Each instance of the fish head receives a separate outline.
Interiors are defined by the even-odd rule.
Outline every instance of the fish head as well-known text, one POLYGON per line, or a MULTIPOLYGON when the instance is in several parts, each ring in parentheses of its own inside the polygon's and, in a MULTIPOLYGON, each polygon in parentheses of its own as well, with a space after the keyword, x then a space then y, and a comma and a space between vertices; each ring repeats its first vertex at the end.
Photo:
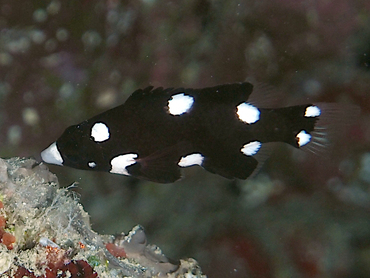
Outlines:
POLYGON ((68 127, 59 138, 41 153, 42 160, 46 163, 86 170, 91 170, 104 171, 109 170, 109 165, 106 165, 106 160, 103 156, 104 152, 101 151, 102 148, 109 140, 110 135, 109 130, 104 123, 90 123, 88 120, 79 124, 68 127))

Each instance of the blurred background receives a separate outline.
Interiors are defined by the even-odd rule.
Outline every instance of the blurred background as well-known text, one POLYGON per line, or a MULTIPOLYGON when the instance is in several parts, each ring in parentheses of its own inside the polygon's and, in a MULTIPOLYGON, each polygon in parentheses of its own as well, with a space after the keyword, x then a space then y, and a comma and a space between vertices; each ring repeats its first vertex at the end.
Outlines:
POLYGON ((79 1, 65 0, 38 1, 2 0, 0 4, 0 157, 27 156, 38 157, 40 152, 59 137, 65 128, 124 102, 134 90, 150 85, 168 87, 201 87, 252 80, 274 86, 282 95, 281 106, 304 102, 323 101, 359 105, 362 110, 360 118, 342 135, 331 153, 322 157, 315 157, 285 146, 279 147, 265 164, 260 173, 252 179, 231 181, 209 173, 197 167, 186 169, 184 179, 174 184, 162 185, 122 176, 51 166, 63 187, 78 181, 76 191, 80 194, 82 203, 91 216, 92 227, 98 232, 107 234, 127 232, 136 224, 144 226, 149 242, 157 244, 171 258, 193 257, 199 262, 205 274, 211 277, 370 277, 370 2, 366 0, 244 0, 240 1, 194 0, 167 1, 163 0, 83 0, 79 1))

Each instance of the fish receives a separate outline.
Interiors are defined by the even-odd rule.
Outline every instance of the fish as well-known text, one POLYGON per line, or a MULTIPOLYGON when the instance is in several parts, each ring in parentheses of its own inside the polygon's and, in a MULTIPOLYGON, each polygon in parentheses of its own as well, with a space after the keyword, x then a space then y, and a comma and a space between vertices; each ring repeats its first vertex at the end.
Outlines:
POLYGON ((101 171, 135 177, 158 183, 172 183, 182 178, 182 168, 200 166, 209 172, 231 179, 246 179, 256 173, 270 154, 273 145, 280 142, 308 152, 319 154, 328 149, 334 139, 341 136, 339 132, 342 126, 352 121, 359 110, 357 106, 331 103, 313 103, 284 107, 277 107, 268 101, 268 94, 263 93, 249 82, 241 82, 197 89, 185 88, 155 88, 151 86, 144 89, 139 89, 132 93, 125 103, 75 125, 69 126, 57 140, 41 152, 41 158, 46 163, 86 170, 101 171))

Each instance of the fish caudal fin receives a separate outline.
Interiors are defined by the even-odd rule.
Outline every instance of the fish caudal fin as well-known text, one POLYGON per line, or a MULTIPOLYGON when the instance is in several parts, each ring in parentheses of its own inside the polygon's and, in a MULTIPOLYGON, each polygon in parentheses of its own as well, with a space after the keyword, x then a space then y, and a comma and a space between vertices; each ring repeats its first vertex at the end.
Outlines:
MULTIPOLYGON (((248 156, 248 159, 252 159, 257 162, 254 166, 253 171, 249 171, 246 176, 252 177, 257 173, 273 151, 277 144, 280 142, 288 143, 296 148, 319 156, 323 156, 329 152, 334 143, 344 135, 347 128, 356 121, 360 113, 359 107, 352 105, 344 105, 333 103, 317 103, 313 104, 300 105, 275 109, 261 109, 260 122, 259 127, 256 122, 255 128, 252 133, 258 140, 253 142, 261 142, 256 152, 252 154, 253 141, 245 146, 241 151, 248 156)), ((235 176, 239 178, 245 179, 245 177, 235 176)))
MULTIPOLYGON (((315 123, 313 131, 306 135, 303 131, 300 137, 297 133, 298 148, 304 151, 316 154, 317 155, 322 155, 326 153, 330 150, 334 143, 338 141, 344 135, 347 128, 356 121, 360 113, 360 109, 358 106, 346 104, 328 103, 317 103, 308 107, 317 107, 319 110, 311 109, 311 113, 317 113, 320 111, 320 115, 317 116, 317 120, 315 123), (302 146, 299 145, 300 139, 302 143, 308 142, 302 146)), ((308 116, 310 112, 309 108, 308 116)))

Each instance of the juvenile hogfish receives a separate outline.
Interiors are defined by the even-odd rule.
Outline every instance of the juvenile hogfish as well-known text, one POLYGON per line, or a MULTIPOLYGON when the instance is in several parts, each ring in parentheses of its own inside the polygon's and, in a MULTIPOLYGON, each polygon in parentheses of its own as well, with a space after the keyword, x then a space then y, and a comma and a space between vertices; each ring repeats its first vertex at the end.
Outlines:
MULTIPOLYGON (((174 182, 181 177, 181 168, 198 165, 210 172, 229 178, 247 179, 267 157, 269 142, 282 142, 307 151, 316 152, 327 147, 330 137, 334 134, 342 119, 344 106, 324 103, 306 104, 280 108, 270 108, 266 105, 259 104, 257 92, 253 92, 253 85, 247 82, 197 89, 170 88, 166 89, 149 87, 137 90, 123 104, 73 126, 68 127, 59 138, 41 153, 42 159, 48 163, 88 170, 101 171, 132 176, 162 183, 174 182)), ((351 106, 347 110, 358 111, 351 106)))

